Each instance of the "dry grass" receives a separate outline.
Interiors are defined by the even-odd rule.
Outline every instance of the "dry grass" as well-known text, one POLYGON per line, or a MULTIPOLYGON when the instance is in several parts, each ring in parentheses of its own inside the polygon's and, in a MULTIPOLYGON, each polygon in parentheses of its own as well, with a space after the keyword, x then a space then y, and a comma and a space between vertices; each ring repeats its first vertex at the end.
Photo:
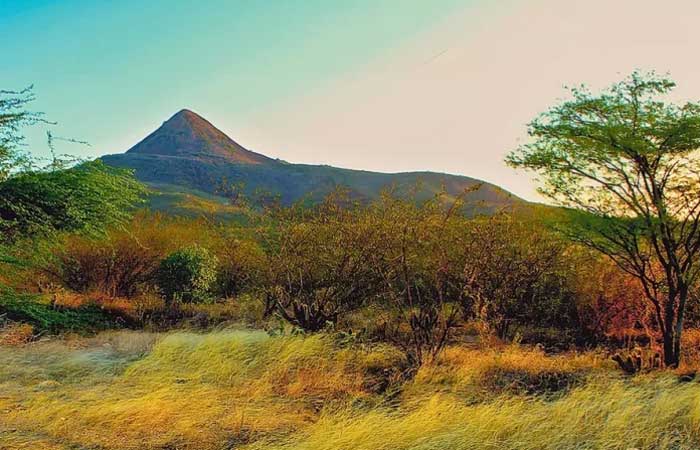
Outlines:
POLYGON ((540 350, 512 345, 485 349, 454 346, 445 350, 437 363, 421 368, 412 383, 406 387, 405 397, 422 399, 437 392, 454 394, 466 401, 484 401, 503 394, 518 395, 539 395, 562 394, 574 387, 583 383, 594 374, 609 373, 615 366, 604 356, 594 353, 567 353, 550 357, 540 350))
POLYGON ((456 347, 448 349, 439 361, 420 370, 410 382, 384 390, 401 364, 401 355, 388 347, 366 348, 336 344, 331 336, 272 336, 260 331, 229 330, 204 334, 178 333, 162 335, 139 332, 103 333, 92 339, 78 338, 32 343, 19 347, 0 347, 0 448, 17 449, 275 449, 279 450, 484 449, 544 450, 551 449, 695 449, 700 447, 700 382, 680 383, 673 374, 651 374, 628 379, 616 373, 605 359, 595 354, 546 355, 539 351, 515 346, 484 350, 456 347))
POLYGON ((16 323, 10 322, 0 327, 0 346, 20 346, 29 343, 34 337, 34 329, 31 325, 23 323, 16 323))
POLYGON ((1 410, 0 431, 6 435, 13 430, 6 443, 21 436, 40 437, 56 444, 115 449, 148 449, 165 448, 219 449, 230 443, 245 442, 263 436, 283 436, 306 426, 317 418, 320 408, 333 402, 367 398, 372 394, 367 375, 378 367, 389 367, 395 364, 396 354, 336 348, 327 336, 270 338, 265 332, 228 331, 202 335, 187 333, 170 334, 162 338, 149 351, 154 335, 143 338, 137 333, 113 334, 111 340, 51 342, 37 344, 28 349, 0 348, 4 364, 0 370, 1 410))
POLYGON ((519 450, 576 449, 697 449, 700 444, 700 384, 678 385, 673 378, 663 378, 629 383, 619 380, 594 383, 576 389, 562 399, 550 402, 526 397, 503 398, 490 402, 468 405, 451 396, 437 395, 413 409, 403 410, 378 409, 359 413, 349 410, 325 415, 306 432, 282 443, 259 442, 248 449, 303 450, 367 450, 515 449, 519 450))

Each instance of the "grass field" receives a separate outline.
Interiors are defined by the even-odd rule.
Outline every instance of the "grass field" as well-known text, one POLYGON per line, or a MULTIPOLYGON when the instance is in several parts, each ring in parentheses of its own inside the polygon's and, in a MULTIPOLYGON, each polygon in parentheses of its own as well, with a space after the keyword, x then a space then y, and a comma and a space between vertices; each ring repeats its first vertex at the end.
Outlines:
POLYGON ((624 378, 603 356, 592 353, 548 356, 536 350, 513 346, 491 349, 451 347, 435 365, 424 367, 409 381, 402 376, 402 356, 390 347, 349 345, 329 335, 301 336, 270 336, 263 331, 233 330, 202 333, 153 334, 142 332, 106 332, 91 338, 65 338, 0 348, 0 449, 297 449, 312 450, 367 449, 695 449, 700 448, 700 383, 680 381, 671 373, 624 378))

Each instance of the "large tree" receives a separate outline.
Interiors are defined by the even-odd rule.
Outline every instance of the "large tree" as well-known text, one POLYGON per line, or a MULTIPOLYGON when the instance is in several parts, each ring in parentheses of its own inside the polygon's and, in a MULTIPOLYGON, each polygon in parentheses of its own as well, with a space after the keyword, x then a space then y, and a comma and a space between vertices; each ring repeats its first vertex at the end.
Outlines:
POLYGON ((576 240, 596 249, 609 257, 621 268, 640 280, 646 298, 652 305, 663 342, 664 363, 670 368, 679 365, 684 314, 700 269, 700 163, 698 149, 700 145, 700 103, 675 104, 664 98, 676 85, 668 78, 636 72, 601 93, 593 93, 584 87, 570 89, 572 98, 547 111, 529 124, 530 141, 508 155, 507 162, 513 166, 533 170, 539 174, 542 182, 541 193, 563 206, 571 208, 571 219, 567 231, 576 240))

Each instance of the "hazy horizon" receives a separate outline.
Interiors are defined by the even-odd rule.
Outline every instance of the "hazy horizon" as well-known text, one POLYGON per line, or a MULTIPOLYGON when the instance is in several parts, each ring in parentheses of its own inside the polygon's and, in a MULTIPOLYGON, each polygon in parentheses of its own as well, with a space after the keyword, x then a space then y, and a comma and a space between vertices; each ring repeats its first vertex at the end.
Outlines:
MULTIPOLYGON (((700 64, 690 57, 700 41, 694 18, 700 16, 700 4, 686 0, 669 1, 662 9, 650 1, 603 1, 507 0, 496 5, 483 1, 440 0, 432 2, 389 0, 380 1, 358 0, 338 4, 320 1, 289 1, 269 9, 262 1, 235 2, 213 1, 202 7, 186 1, 140 3, 132 0, 111 4, 96 4, 83 0, 26 2, 10 0, 0 4, 0 36, 6 46, 4 63, 13 70, 0 71, 0 89, 20 89, 33 83, 38 99, 33 107, 59 123, 55 134, 90 141, 91 147, 64 146, 60 150, 89 157, 124 152, 183 107, 198 113, 248 149, 288 161, 386 172, 431 171, 460 174, 494 183, 526 199, 539 200, 530 175, 510 169, 502 158, 526 138, 526 123, 566 94, 562 86, 585 82, 599 88, 623 77, 634 69, 668 71, 679 84, 678 95, 699 99, 700 64)), ((29 133, 28 143, 36 153, 46 152, 43 127, 29 133)))

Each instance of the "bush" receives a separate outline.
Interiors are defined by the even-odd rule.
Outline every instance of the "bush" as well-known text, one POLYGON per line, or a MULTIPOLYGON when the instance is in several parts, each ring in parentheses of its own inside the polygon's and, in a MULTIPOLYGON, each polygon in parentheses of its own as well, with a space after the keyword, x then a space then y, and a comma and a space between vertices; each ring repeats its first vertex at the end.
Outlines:
POLYGON ((197 245, 179 250, 171 254, 161 262, 157 276, 158 280, 158 285, 167 302, 180 301, 187 303, 197 303, 211 300, 211 289, 217 277, 217 271, 218 259, 203 248, 197 245))
POLYGON ((131 171, 108 166, 99 161, 90 161, 65 170, 23 172, 0 183, 0 241, 11 242, 28 236, 47 234, 55 231, 86 232, 90 234, 101 233, 108 225, 121 224, 128 220, 136 204, 140 203, 141 197, 145 192, 144 186, 135 180, 131 171))
POLYGON ((70 238, 62 249, 56 254, 52 263, 46 267, 51 279, 59 282, 62 286, 79 293, 98 292, 115 297, 131 298, 137 295, 144 285, 152 281, 162 256, 157 248, 145 246, 134 237, 125 232, 113 232, 107 239, 99 240, 77 237, 70 238))
POLYGON ((259 287, 263 284, 266 262, 265 253, 259 244, 245 236, 245 231, 236 227, 229 227, 220 232, 220 241, 215 249, 219 261, 217 291, 224 298, 235 297, 259 287))
POLYGON ((461 316, 461 300, 469 285, 468 271, 465 267, 465 252, 468 248, 464 243, 466 219, 457 212, 464 206, 460 199, 451 200, 441 195, 429 200, 415 203, 387 194, 371 205, 367 212, 376 245, 372 250, 371 264, 380 281, 379 306, 386 310, 380 317, 381 327, 377 330, 380 336, 397 346, 404 352, 412 369, 435 359, 449 342, 461 316))
POLYGON ((154 290, 160 263, 166 256, 180 248, 199 243, 210 248, 213 233, 209 226, 200 221, 165 217, 157 214, 139 213, 127 228, 112 228, 101 238, 72 235, 55 241, 38 253, 32 245, 22 251, 23 257, 33 262, 15 278, 14 286, 30 291, 37 286, 41 289, 46 288, 41 282, 48 282, 48 287, 58 286, 79 293, 98 293, 107 296, 134 299, 143 294, 154 290))
POLYGON ((482 321, 487 330, 501 339, 511 338, 521 327, 555 327, 564 330, 577 326, 576 303, 576 294, 572 283, 576 260, 573 250, 569 244, 537 223, 504 214, 471 221, 466 241, 469 248, 467 266, 472 270, 473 280, 469 286, 465 310, 471 309, 474 317, 482 321))
POLYGON ((93 305, 87 305, 76 308, 58 308, 47 302, 41 296, 14 293, 11 289, 1 288, 0 293, 0 316, 15 322, 27 323, 33 326, 35 331, 42 332, 57 333, 65 331, 82 332, 104 329, 116 326, 116 322, 97 306, 93 305))
POLYGON ((291 209, 275 219, 275 225, 266 231, 268 255, 267 267, 268 284, 264 291, 267 313, 274 312, 292 325, 311 332, 319 331, 350 312, 356 310, 376 295, 379 282, 370 264, 370 259, 375 250, 372 233, 359 205, 345 203, 343 192, 329 196, 318 208, 301 212, 291 209))

